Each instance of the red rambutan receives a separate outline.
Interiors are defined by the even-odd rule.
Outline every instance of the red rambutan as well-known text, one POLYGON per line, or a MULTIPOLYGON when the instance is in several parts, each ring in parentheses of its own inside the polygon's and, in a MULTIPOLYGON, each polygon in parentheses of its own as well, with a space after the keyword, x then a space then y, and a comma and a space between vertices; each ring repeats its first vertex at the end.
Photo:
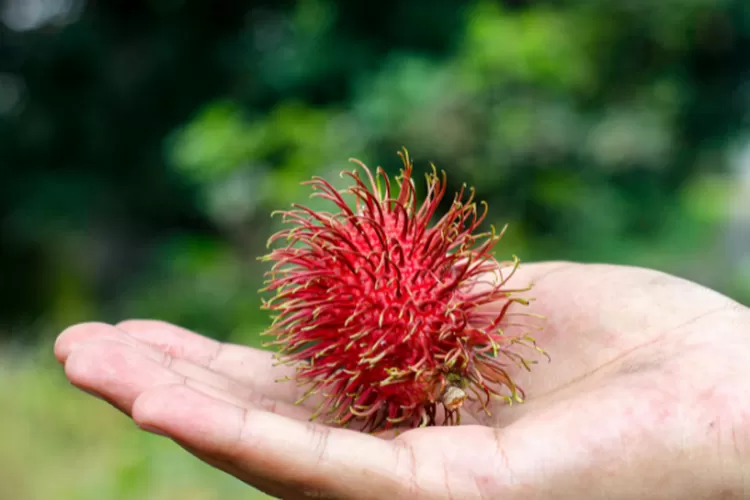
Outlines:
POLYGON ((439 221, 429 225, 446 190, 446 175, 439 176, 435 168, 427 177, 426 201, 418 207, 411 160, 405 150, 400 155, 404 163, 396 190, 381 167, 374 174, 358 160, 359 169, 342 173, 353 180, 352 186, 340 191, 318 176, 303 184, 311 185, 314 195, 334 203, 336 213, 319 212, 297 205, 283 213, 283 222, 292 226, 270 237, 269 246, 283 240, 287 244, 262 258, 274 262, 265 290, 276 295, 263 306, 274 314, 274 321, 267 333, 277 338, 269 344, 280 346, 280 360, 296 366, 296 380, 308 388, 300 402, 315 394, 323 397, 313 418, 322 417, 329 423, 344 425, 360 420, 365 431, 374 431, 403 425, 409 427, 460 423, 460 407, 466 399, 479 401, 486 413, 492 396, 511 402, 523 400, 523 391, 514 384, 506 369, 509 361, 529 370, 529 363, 513 346, 524 343, 536 348, 533 338, 525 334, 508 336, 508 310, 514 303, 528 303, 515 294, 530 289, 509 289, 507 284, 520 263, 515 257, 504 274, 491 251, 502 235, 494 231, 474 234, 487 215, 487 204, 479 213, 472 188, 466 201, 466 186, 457 193, 451 206, 439 221), (444 419, 438 420, 438 407, 443 406, 444 419), (344 197, 353 196, 353 207, 344 197))

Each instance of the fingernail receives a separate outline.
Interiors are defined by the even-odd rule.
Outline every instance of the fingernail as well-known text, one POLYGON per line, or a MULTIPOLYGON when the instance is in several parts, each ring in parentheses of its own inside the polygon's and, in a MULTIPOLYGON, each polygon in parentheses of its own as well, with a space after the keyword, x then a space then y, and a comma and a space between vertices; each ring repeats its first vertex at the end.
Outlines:
POLYGON ((142 430, 158 436, 166 437, 167 435, 165 432, 155 427, 154 427, 147 425, 139 425, 139 428, 142 430))

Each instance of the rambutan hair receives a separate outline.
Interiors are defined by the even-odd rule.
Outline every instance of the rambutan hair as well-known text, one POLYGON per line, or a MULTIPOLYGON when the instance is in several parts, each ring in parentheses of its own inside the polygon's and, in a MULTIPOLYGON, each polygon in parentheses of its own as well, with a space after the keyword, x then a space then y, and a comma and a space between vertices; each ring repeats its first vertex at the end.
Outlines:
POLYGON ((394 185, 381 167, 374 173, 357 159, 358 169, 341 173, 353 180, 350 186, 340 191, 318 176, 303 184, 311 186, 314 195, 332 203, 335 212, 320 212, 298 205, 280 213, 287 227, 270 238, 268 247, 285 242, 262 259, 274 262, 264 290, 276 295, 263 304, 273 314, 273 324, 266 333, 276 338, 268 344, 279 347, 280 361, 296 366, 296 381, 308 388, 300 402, 316 394, 320 403, 313 417, 342 426, 358 421, 366 432, 401 426, 410 427, 460 423, 460 411, 465 399, 477 400, 488 414, 491 397, 521 402, 525 393, 514 383, 507 369, 513 364, 528 370, 531 362, 518 352, 522 343, 543 353, 528 334, 508 335, 510 307, 529 303, 517 294, 531 289, 507 286, 519 265, 518 258, 502 265, 493 258, 493 250, 505 231, 477 232, 487 215, 486 203, 478 210, 474 189, 460 188, 448 210, 432 224, 447 188, 445 172, 440 176, 434 166, 427 176, 426 200, 419 206, 411 161, 405 149, 400 155, 404 166, 394 185), (442 405, 443 419, 437 414, 442 405))

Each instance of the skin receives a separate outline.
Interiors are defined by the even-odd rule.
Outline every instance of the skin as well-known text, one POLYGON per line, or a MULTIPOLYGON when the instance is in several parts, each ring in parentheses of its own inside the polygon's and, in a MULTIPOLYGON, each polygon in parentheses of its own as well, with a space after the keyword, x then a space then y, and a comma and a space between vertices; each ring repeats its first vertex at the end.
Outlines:
POLYGON ((398 435, 375 436, 306 422, 310 408, 292 405, 299 395, 294 383, 273 383, 289 371, 274 366, 270 354, 261 350, 220 343, 167 323, 134 319, 114 326, 92 322, 74 326, 61 333, 54 350, 72 384, 105 400, 129 416, 144 430, 167 436, 201 460, 279 498, 396 499, 604 499, 745 498, 750 495, 750 310, 709 289, 656 271, 627 267, 550 262, 522 266, 513 281, 535 283, 530 311, 547 316, 546 329, 535 337, 552 358, 552 362, 541 361, 531 372, 514 372, 515 381, 527 391, 527 403, 510 407, 496 404, 491 418, 464 410, 466 425, 409 430, 398 435))

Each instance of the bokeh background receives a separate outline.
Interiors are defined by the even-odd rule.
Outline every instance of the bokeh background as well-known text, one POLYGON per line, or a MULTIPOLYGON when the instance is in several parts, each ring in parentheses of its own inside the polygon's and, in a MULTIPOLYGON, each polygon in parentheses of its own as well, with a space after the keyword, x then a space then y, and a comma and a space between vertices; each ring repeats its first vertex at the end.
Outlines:
POLYGON ((396 150, 407 145, 422 171, 432 162, 448 172, 452 189, 467 181, 491 207, 491 222, 511 225, 499 252, 529 260, 568 259, 649 266, 683 276, 719 290, 748 305, 750 301, 750 5, 746 0, 622 0, 538 1, 382 0, 378 2, 129 0, 0 0, 0 499, 184 499, 256 498, 247 486, 206 467, 163 440, 138 432, 125 417, 70 388, 50 356, 53 337, 68 324, 87 320, 114 321, 128 317, 153 317, 175 322, 217 338, 255 344, 266 321, 257 294, 264 268, 256 260, 277 223, 268 214, 308 195, 299 183, 314 174, 336 178, 352 155, 394 173, 400 168, 396 150))

